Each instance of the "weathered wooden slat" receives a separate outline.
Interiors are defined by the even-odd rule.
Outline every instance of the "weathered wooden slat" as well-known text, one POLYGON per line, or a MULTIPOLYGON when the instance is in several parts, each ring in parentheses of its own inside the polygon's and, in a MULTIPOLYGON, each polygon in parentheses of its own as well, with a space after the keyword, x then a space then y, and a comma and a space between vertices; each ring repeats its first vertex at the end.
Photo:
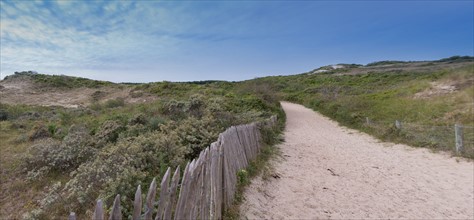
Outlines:
POLYGON ((174 210, 177 201, 176 197, 178 184, 179 184, 180 174, 180 167, 178 166, 175 171, 171 181, 171 185, 169 190, 169 194, 170 200, 169 198, 169 203, 166 205, 164 214, 163 219, 171 219, 173 210, 174 210))
POLYGON ((251 133, 254 132, 253 126, 254 127, 255 125, 253 124, 251 124, 246 126, 245 135, 246 140, 247 138, 248 148, 251 154, 251 156, 250 160, 254 160, 256 158, 257 154, 257 147, 255 142, 254 135, 251 133))
POLYGON ((231 178, 231 187, 229 190, 229 208, 233 201, 236 189, 237 181, 236 173, 238 172, 241 167, 243 167, 242 163, 241 158, 238 151, 238 145, 236 141, 235 140, 235 133, 234 135, 232 131, 231 133, 228 134, 228 137, 231 141, 231 145, 227 146, 232 149, 232 154, 234 155, 230 158, 234 158, 235 159, 230 159, 233 165, 233 167, 229 175, 231 178))
POLYGON ((137 188, 134 199, 134 207, 133 211, 132 220, 140 220, 141 216, 142 202, 142 197, 141 186, 140 184, 137 188))
POLYGON ((203 159, 201 167, 200 189, 199 198, 198 196, 199 202, 199 209, 198 216, 196 216, 200 219, 209 219, 206 217, 207 211, 207 202, 206 200, 208 196, 207 187, 207 183, 208 181, 207 176, 208 176, 207 172, 208 160, 209 148, 206 148, 204 151, 203 159))
POLYGON ((220 211, 222 200, 222 193, 223 189, 222 180, 222 146, 219 138, 218 141, 211 144, 211 169, 210 173, 211 185, 211 191, 210 212, 209 219, 221 219, 221 209, 220 211))
POLYGON ((236 168, 236 155, 232 145, 228 138, 229 136, 229 132, 224 132, 222 136, 222 141, 224 156, 223 161, 224 159, 224 172, 223 170, 224 176, 224 209, 231 206, 235 189, 236 176, 235 178, 236 168))
POLYGON ((259 143, 257 140, 257 134, 255 134, 255 132, 259 132, 257 127, 256 123, 253 123, 249 125, 247 132, 248 138, 250 142, 250 147, 252 151, 253 155, 253 159, 255 159, 257 156, 259 152, 259 143))
POLYGON ((68 218, 68 220, 76 220, 76 216, 75 212, 71 212, 68 218))
POLYGON ((242 147, 245 154, 245 157, 249 159, 249 161, 252 157, 252 153, 250 151, 250 150, 246 133, 247 127, 246 129, 246 125, 238 125, 240 126, 236 126, 236 134, 239 141, 242 147))
POLYGON ((120 204, 120 194, 117 194, 114 200, 113 206, 109 216, 109 220, 121 220, 122 218, 122 216, 120 204))
POLYGON ((201 209, 202 188, 203 178, 203 174, 202 170, 204 162, 205 151, 202 151, 198 159, 197 158, 196 166, 193 172, 193 180, 191 193, 191 197, 188 204, 190 208, 191 212, 189 218, 192 219, 198 219, 200 215, 201 209))
POLYGON ((210 213, 211 209, 210 205, 211 201, 211 162, 211 153, 210 146, 207 150, 205 168, 205 173, 206 175, 204 176, 205 186, 204 191, 205 189, 204 207, 203 214, 204 214, 202 219, 210 219, 210 213))
POLYGON ((156 214, 155 220, 162 220, 163 218, 165 207, 168 202, 169 198, 168 188, 169 186, 171 168, 169 166, 167 170, 165 173, 165 174, 162 179, 160 191, 160 195, 159 199, 157 215, 156 214))
POLYGON ((249 125, 247 131, 247 137, 249 141, 251 152, 252 150, 253 158, 251 159, 255 159, 259 153, 257 144, 256 139, 256 137, 254 133, 256 130, 256 123, 253 123, 249 125))
POLYGON ((255 129, 254 135, 256 140, 258 149, 258 153, 262 152, 261 151, 261 148, 263 143, 262 142, 261 136, 260 129, 257 125, 254 129, 255 129))
POLYGON ((216 190, 217 188, 216 195, 217 199, 216 200, 216 218, 214 219, 221 219, 223 211, 222 212, 223 206, 223 192, 224 188, 223 179, 223 165, 224 157, 223 148, 220 142, 218 148, 218 152, 219 158, 217 165, 217 179, 216 190))
POLYGON ((93 220, 103 220, 104 218, 103 201, 100 199, 98 199, 96 204, 94 212, 92 219, 93 220))
POLYGON ((210 172, 209 178, 210 186, 209 215, 209 219, 214 219, 215 214, 215 210, 216 188, 215 190, 216 182, 216 172, 217 154, 216 143, 212 143, 210 147, 210 168, 209 172, 210 172))
POLYGON ((188 175, 190 163, 188 162, 183 173, 183 178, 181 182, 181 188, 179 194, 178 201, 175 212, 174 219, 178 220, 179 219, 183 219, 184 215, 184 209, 185 197, 187 197, 186 193, 187 181, 189 181, 189 173, 188 175))
POLYGON ((257 145, 256 145, 258 149, 257 152, 258 153, 262 152, 261 151, 261 147, 262 145, 261 140, 261 136, 260 129, 258 124, 256 124, 256 126, 254 128, 254 132, 252 132, 254 135, 255 140, 256 138, 257 145))
POLYGON ((202 182, 202 178, 203 172, 202 174, 203 161, 203 157, 204 151, 202 151, 198 161, 199 162, 194 173, 195 175, 195 182, 193 185, 193 191, 194 191, 193 195, 192 212, 191 219, 197 219, 201 217, 199 217, 201 205, 202 182))
POLYGON ((201 219, 206 219, 204 218, 205 214, 205 206, 206 200, 205 202, 206 192, 206 184, 207 180, 206 177, 207 153, 208 151, 206 147, 206 149, 203 157, 203 159, 201 167, 200 181, 199 187, 200 187, 198 196, 199 204, 199 210, 198 215, 197 217, 201 219))
POLYGON ((210 148, 209 146, 206 150, 205 159, 203 167, 203 174, 204 172, 203 179, 203 192, 201 215, 201 219, 209 219, 209 213, 210 187, 209 189, 210 183, 210 157, 211 151, 210 153, 210 148))
POLYGON ((230 168, 229 164, 227 161, 228 156, 227 155, 229 154, 227 149, 225 146, 225 138, 223 134, 222 135, 221 133, 220 138, 222 142, 222 176, 222 184, 223 182, 222 188, 222 192, 224 208, 227 204, 227 199, 228 195, 227 194, 227 189, 230 187, 227 187, 229 181, 228 178, 228 172, 227 172, 230 168))
POLYGON ((144 219, 147 220, 151 220, 152 218, 153 210, 153 206, 155 201, 156 189, 157 185, 156 182, 156 178, 153 178, 153 180, 149 188, 146 199, 145 208, 144 219))
POLYGON ((194 164, 193 162, 190 171, 189 169, 189 174, 190 178, 188 184, 189 182, 187 189, 188 190, 187 194, 187 198, 185 204, 185 219, 189 219, 193 218, 191 217, 194 211, 194 205, 195 207, 194 199, 196 191, 195 188, 197 180, 197 168, 199 165, 199 159, 193 160, 194 164))
POLYGON ((239 165, 238 170, 240 170, 248 166, 248 161, 245 154, 244 149, 244 147, 240 141, 238 135, 237 131, 234 127, 233 135, 232 138, 235 144, 234 145, 237 152, 238 157, 240 161, 239 165))
POLYGON ((200 164, 199 158, 192 161, 190 167, 189 172, 189 176, 190 176, 187 188, 187 197, 185 201, 185 207, 184 218, 187 219, 192 219, 192 217, 194 213, 195 203, 194 198, 195 200, 196 188, 197 181, 199 162, 200 164))
POLYGON ((255 143, 255 139, 252 137, 254 137, 252 133, 253 131, 254 124, 251 124, 247 126, 246 133, 246 137, 248 141, 249 149, 252 155, 252 160, 256 158, 257 154, 255 143))
POLYGON ((226 189, 228 197, 227 200, 227 204, 226 208, 231 206, 233 200, 235 189, 236 184, 236 180, 235 173, 237 172, 239 165, 239 161, 237 158, 237 153, 235 149, 235 143, 231 141, 232 139, 230 138, 232 134, 229 132, 228 134, 227 132, 227 137, 228 141, 226 145, 224 145, 225 149, 231 154, 226 155, 226 159, 229 164, 229 170, 225 171, 228 173, 226 173, 228 177, 228 184, 226 189))
POLYGON ((198 165, 198 161, 196 160, 197 162, 193 164, 193 169, 190 169, 189 172, 190 179, 189 182, 186 202, 185 203, 185 215, 184 215, 186 219, 191 219, 191 217, 194 211, 193 208, 195 205, 193 200, 194 198, 196 181, 196 168, 198 165))

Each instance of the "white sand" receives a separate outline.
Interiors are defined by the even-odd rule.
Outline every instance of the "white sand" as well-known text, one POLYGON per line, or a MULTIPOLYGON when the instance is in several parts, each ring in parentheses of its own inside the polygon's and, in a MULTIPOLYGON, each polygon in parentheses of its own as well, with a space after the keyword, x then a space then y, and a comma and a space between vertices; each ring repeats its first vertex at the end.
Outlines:
POLYGON ((287 115, 287 126, 284 134, 285 143, 281 144, 282 158, 274 160, 274 172, 281 177, 264 181, 259 177, 255 179, 245 193, 245 200, 241 207, 241 217, 249 219, 373 219, 474 219, 474 165, 472 161, 454 158, 442 153, 433 153, 426 149, 413 148, 406 145, 383 143, 366 134, 342 127, 329 119, 300 105, 288 103, 282 103, 287 115))

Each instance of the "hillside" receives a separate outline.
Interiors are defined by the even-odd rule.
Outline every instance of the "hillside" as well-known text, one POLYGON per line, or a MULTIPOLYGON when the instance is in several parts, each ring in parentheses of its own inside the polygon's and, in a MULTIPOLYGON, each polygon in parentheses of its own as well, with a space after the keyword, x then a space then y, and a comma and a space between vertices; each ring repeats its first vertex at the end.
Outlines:
POLYGON ((124 84, 116 84, 109 82, 92 80, 83 78, 60 75, 47 75, 28 72, 20 72, 7 77, 0 82, 0 98, 2 103, 9 104, 21 104, 43 106, 59 106, 69 108, 87 107, 93 103, 103 103, 109 100, 122 99, 127 103, 143 103, 156 100, 156 97, 148 93, 135 89, 135 86, 124 84))
POLYGON ((283 100, 299 103, 320 112, 346 126, 364 131, 384 140, 404 143, 414 146, 426 147, 435 150, 454 151, 454 124, 460 124, 464 126, 464 132, 466 149, 461 155, 467 157, 474 158, 474 63, 471 58, 458 59, 453 58, 436 61, 414 62, 400 62, 394 63, 380 62, 376 65, 359 66, 355 65, 339 65, 344 67, 317 73, 313 71, 297 75, 268 77, 258 79, 247 82, 257 85, 264 85, 269 88, 283 100), (402 129, 396 129, 394 125, 396 120, 402 121, 402 129))
MULTIPOLYGON (((153 178, 157 176, 158 182, 168 166, 174 168, 179 167, 184 168, 186 162, 198 156, 201 150, 217 139, 218 135, 230 126, 264 120, 273 115, 282 115, 277 99, 265 99, 263 94, 258 94, 241 85, 224 82, 160 83, 138 84, 117 84, 65 76, 52 76, 40 74, 19 73, 0 81, 0 161, 2 180, 0 207, 0 219, 45 219, 65 217, 73 210, 81 219, 92 214, 87 212, 92 210, 94 202, 97 198, 104 198, 106 204, 110 204, 115 194, 120 193, 125 201, 133 195, 135 187, 140 184, 145 189, 153 178)), ((122 210, 129 214, 131 207, 124 205, 122 210)))
MULTIPOLYGON (((346 126, 360 130, 385 140, 450 152, 468 158, 474 158, 474 65, 472 57, 454 57, 435 61, 412 62, 392 61, 375 62, 367 65, 347 64, 328 65, 299 75, 265 77, 241 82, 210 81, 181 83, 163 82, 140 84, 119 84, 75 77, 43 75, 32 72, 19 72, 0 81, 0 145, 2 180, 0 207, 1 218, 19 218, 23 216, 40 218, 65 216, 72 209, 81 217, 88 215, 95 199, 101 196, 109 204, 117 192, 132 198, 134 186, 141 184, 144 189, 154 176, 161 177, 165 167, 183 167, 184 161, 195 158, 203 148, 208 146, 226 127, 265 119, 276 114, 285 119, 279 101, 284 100, 299 103, 318 111, 346 126), (454 124, 464 125, 465 151, 457 154, 454 150, 454 124), (402 121, 402 130, 394 126, 394 120, 402 121)), ((124 212, 129 214, 131 207, 124 206, 124 212)))

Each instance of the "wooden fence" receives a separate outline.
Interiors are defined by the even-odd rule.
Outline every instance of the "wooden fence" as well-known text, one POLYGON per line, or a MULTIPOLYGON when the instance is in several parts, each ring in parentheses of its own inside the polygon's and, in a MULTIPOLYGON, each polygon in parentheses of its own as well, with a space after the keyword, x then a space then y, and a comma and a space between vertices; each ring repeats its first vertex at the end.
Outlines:
POLYGON ((374 121, 366 117, 365 120, 365 126, 369 126, 375 129, 383 130, 388 128, 392 124, 398 130, 403 133, 404 136, 409 138, 412 143, 418 143, 418 145, 424 145, 432 148, 446 151, 449 150, 454 152, 458 155, 474 158, 474 126, 465 126, 460 124, 448 125, 426 125, 407 122, 403 122, 400 120, 395 120, 395 122, 381 121, 374 121))
MULTIPOLYGON (((255 159, 261 149, 261 135, 259 127, 263 126, 272 127, 276 125, 277 121, 276 115, 263 122, 236 126, 232 126, 219 135, 219 139, 201 152, 198 158, 188 162, 184 170, 182 178, 180 178, 180 167, 176 168, 171 177, 171 168, 168 168, 161 181, 160 194, 157 201, 158 205, 155 209, 155 198, 157 190, 156 178, 151 183, 145 200, 143 200, 141 186, 137 188, 134 199, 132 219, 143 219, 147 220, 156 219, 221 219, 224 209, 232 204, 237 185, 237 172, 247 167, 250 161, 255 159)), ((116 195, 115 199, 109 214, 109 219, 122 219, 120 200, 120 195, 116 195)), ((97 220, 106 219, 103 201, 98 199, 92 219, 97 220)), ((72 212, 69 216, 69 220, 76 220, 76 215, 72 212)))

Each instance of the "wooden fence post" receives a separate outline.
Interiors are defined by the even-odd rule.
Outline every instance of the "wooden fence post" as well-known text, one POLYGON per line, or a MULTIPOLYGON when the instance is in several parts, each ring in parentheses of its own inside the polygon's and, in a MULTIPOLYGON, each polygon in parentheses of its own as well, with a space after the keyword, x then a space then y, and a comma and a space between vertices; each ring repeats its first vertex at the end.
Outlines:
POLYGON ((176 205, 177 201, 176 197, 178 185, 179 185, 180 173, 180 167, 178 166, 175 171, 171 181, 171 184, 169 192, 170 193, 169 198, 170 196, 170 200, 168 204, 165 208, 164 220, 165 219, 171 219, 172 215, 172 211, 173 211, 176 205))
POLYGON ((141 185, 140 184, 137 188, 134 199, 134 207, 133 211, 132 220, 140 220, 141 216, 142 202, 141 185))
POLYGON ((169 200, 169 188, 168 190, 170 179, 170 175, 171 169, 169 166, 165 174, 162 179, 160 187, 160 195, 158 205, 158 209, 157 214, 155 218, 155 220, 160 220, 164 219, 164 216, 165 208, 168 204, 169 200))
POLYGON ((92 219, 95 220, 103 220, 104 218, 104 216, 103 203, 101 199, 98 199, 96 205, 95 209, 92 219))
POLYGON ((370 122, 369 117, 366 117, 366 124, 369 125, 370 125, 370 122))
POLYGON ((71 212, 68 218, 68 220, 76 220, 76 216, 75 212, 71 212))
POLYGON ((395 123, 395 127, 400 130, 401 128, 402 130, 402 123, 398 120, 396 120, 395 123))
POLYGON ((157 185, 156 182, 156 178, 153 178, 152 182, 150 185, 147 195, 146 199, 145 208, 144 219, 147 220, 152 220, 153 206, 155 202, 156 189, 157 185))
POLYGON ((456 152, 459 153, 463 152, 464 148, 463 143, 463 126, 458 124, 455 124, 455 140, 456 152))
POLYGON ((109 220, 121 220, 122 218, 122 216, 120 204, 120 194, 117 194, 114 200, 114 201, 111 212, 110 213, 109 220))

